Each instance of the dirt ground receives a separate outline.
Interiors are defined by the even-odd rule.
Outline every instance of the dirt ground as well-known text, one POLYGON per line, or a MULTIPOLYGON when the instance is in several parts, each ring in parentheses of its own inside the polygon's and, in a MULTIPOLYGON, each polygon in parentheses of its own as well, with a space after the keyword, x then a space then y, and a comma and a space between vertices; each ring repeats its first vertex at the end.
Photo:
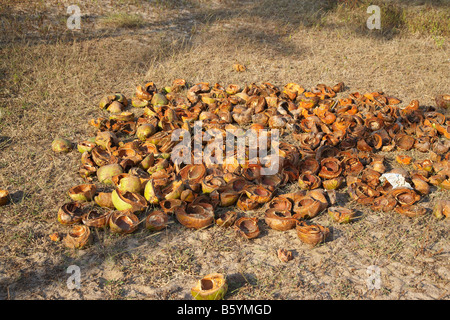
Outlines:
MULTIPOLYGON (((359 1, 244 1, 160 0, 85 1, 80 5, 82 29, 71 31, 66 25, 70 1, 3 1, 1 5, 0 69, 0 187, 11 192, 11 203, 0 208, 0 299, 165 299, 191 299, 190 289, 205 273, 220 272, 227 275, 229 289, 225 299, 450 299, 450 261, 449 220, 436 220, 430 213, 417 218, 407 218, 393 212, 374 212, 350 200, 346 190, 339 190, 338 204, 358 210, 359 219, 348 225, 337 225, 325 213, 313 219, 330 228, 333 234, 329 241, 314 248, 302 243, 294 230, 282 232, 272 230, 260 219, 261 236, 251 240, 242 239, 232 230, 215 226, 197 231, 187 229, 174 220, 165 231, 151 233, 144 228, 125 236, 95 230, 93 245, 86 249, 73 251, 49 239, 49 234, 69 230, 56 221, 57 209, 68 200, 67 189, 83 182, 78 174, 80 155, 77 151, 62 155, 53 153, 50 146, 54 137, 64 137, 74 142, 85 140, 96 132, 87 121, 102 115, 97 103, 105 95, 118 91, 131 98, 137 85, 152 80, 159 88, 171 84, 174 79, 183 78, 192 83, 203 81, 225 85, 269 82, 279 86, 293 81, 309 89, 320 82, 331 86, 343 80, 348 89, 344 93, 382 91, 399 98, 405 105, 417 98, 422 106, 435 106, 434 97, 450 89, 449 23, 450 11, 448 1, 389 1, 382 5, 381 30, 367 30, 367 3, 359 1), (69 289, 67 268, 73 265, 80 267, 81 289, 69 289), (294 259, 285 264, 277 259, 276 250, 281 247, 294 251, 294 259), (234 62, 247 66, 246 72, 233 71, 234 62), (371 282, 377 276, 379 287, 371 282), (409 13, 415 20, 404 19, 409 13)), ((430 208, 436 200, 450 197, 449 191, 435 189, 420 201, 430 208)), ((394 167, 396 151, 386 154, 388 168, 394 167)), ((426 158, 427 154, 409 152, 415 158, 426 158)), ((246 215, 263 217, 264 212, 259 210, 246 215)))

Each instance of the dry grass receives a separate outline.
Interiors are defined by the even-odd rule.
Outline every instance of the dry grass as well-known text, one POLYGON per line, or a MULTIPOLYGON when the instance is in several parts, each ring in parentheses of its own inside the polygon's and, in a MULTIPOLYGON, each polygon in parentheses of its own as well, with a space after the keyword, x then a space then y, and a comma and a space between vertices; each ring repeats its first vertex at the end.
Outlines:
POLYGON ((356 1, 341 1, 326 18, 325 25, 329 25, 333 23, 341 27, 348 28, 360 33, 368 34, 368 30, 365 27, 365 23, 369 15, 365 10, 371 5, 379 5, 381 14, 381 29, 378 33, 384 36, 391 37, 394 35, 409 35, 413 34, 418 35, 449 36, 450 32, 450 7, 443 1, 378 1, 358 0, 356 1))
MULTIPOLYGON (((382 90, 401 99, 406 104, 413 99, 419 99, 421 105, 434 105, 433 97, 449 88, 449 10, 444 1, 391 1, 383 10, 382 31, 365 29, 366 2, 343 3, 338 1, 213 1, 177 0, 152 2, 135 0, 111 1, 84 1, 80 7, 83 17, 80 31, 72 32, 65 27, 67 3, 55 1, 5 2, 0 11, 0 22, 4 30, 0 38, 0 186, 12 193, 12 203, 0 208, 0 298, 23 299, 189 299, 189 287, 203 274, 214 271, 226 272, 230 281, 229 299, 448 299, 448 224, 428 216, 410 220, 390 213, 373 212, 353 203, 348 204, 360 211, 361 219, 348 226, 335 225, 323 214, 316 221, 332 227, 334 239, 312 250, 301 243, 294 232, 279 233, 269 229, 261 222, 262 236, 250 242, 241 240, 231 231, 214 227, 198 232, 187 230, 174 222, 167 231, 153 235, 142 229, 130 236, 122 237, 99 231, 91 248, 78 252, 72 252, 49 240, 48 234, 55 231, 66 232, 55 220, 57 208, 68 200, 66 190, 81 181, 77 172, 80 154, 54 155, 50 149, 51 140, 59 135, 75 142, 86 139, 95 133, 86 121, 102 114, 97 107, 98 99, 111 92, 123 92, 127 97, 132 95, 136 86, 147 80, 153 81, 161 88, 176 78, 184 78, 192 83, 200 81, 241 84, 266 81, 279 85, 295 81, 307 87, 320 83, 334 84, 343 80, 352 91, 382 90), (66 289, 66 269, 71 263, 82 267, 83 287, 79 292, 66 289), (366 268, 374 264, 382 268, 382 290, 366 290, 366 268), (294 260, 285 265, 278 262, 274 253, 280 245, 294 251, 294 260), (233 71, 232 65, 237 62, 246 65, 247 71, 240 73, 233 71)), ((448 197, 448 191, 438 191, 424 201, 424 205, 438 198, 448 197)), ((343 204, 349 199, 343 189, 340 198, 343 204)))
POLYGON ((117 13, 112 13, 105 16, 100 19, 100 25, 113 28, 139 28, 143 26, 144 22, 142 18, 139 14, 131 14, 123 12, 117 13))

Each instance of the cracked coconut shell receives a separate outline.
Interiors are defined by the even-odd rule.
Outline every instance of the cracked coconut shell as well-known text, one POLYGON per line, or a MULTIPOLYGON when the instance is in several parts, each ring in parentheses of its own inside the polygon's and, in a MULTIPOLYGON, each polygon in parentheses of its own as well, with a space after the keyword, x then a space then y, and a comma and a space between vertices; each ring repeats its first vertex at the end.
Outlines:
POLYGON ((213 273, 214 274, 209 274, 205 276, 200 280, 197 283, 191 290, 192 295, 195 300, 222 300, 227 292, 228 288, 228 284, 227 284, 225 276, 223 274, 213 273))

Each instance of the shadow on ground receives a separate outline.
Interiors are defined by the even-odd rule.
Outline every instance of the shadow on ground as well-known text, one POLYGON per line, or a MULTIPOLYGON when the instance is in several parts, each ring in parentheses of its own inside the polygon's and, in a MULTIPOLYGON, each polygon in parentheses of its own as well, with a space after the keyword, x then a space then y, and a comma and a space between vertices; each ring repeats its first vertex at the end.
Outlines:
MULTIPOLYGON (((66 27, 65 23, 69 15, 64 12, 54 13, 44 10, 40 12, 31 12, 16 11, 10 7, 5 7, 0 15, 0 19, 5 31, 0 38, 1 47, 19 44, 33 45, 42 44, 67 43, 125 36, 133 36, 137 33, 145 37, 145 34, 157 32, 166 33, 172 31, 189 42, 198 34, 198 30, 210 27, 218 23, 228 26, 229 38, 238 41, 247 40, 258 43, 268 43, 283 53, 297 53, 294 46, 289 43, 289 34, 300 28, 312 29, 317 27, 327 30, 334 30, 343 26, 324 22, 327 16, 341 6, 351 6, 352 1, 323 0, 315 2, 286 0, 276 1, 223 1, 218 5, 199 4, 196 0, 175 1, 170 10, 159 10, 160 14, 158 19, 152 20, 143 17, 142 22, 132 27, 121 27, 117 28, 113 26, 97 28, 103 16, 96 14, 90 14, 82 15, 83 27, 79 30, 70 30, 66 27), (50 26, 46 30, 42 30, 46 20, 50 21, 50 26), (16 28, 23 23, 28 23, 29 28, 16 28), (267 27, 263 28, 255 27, 255 22, 259 25, 263 22, 267 27), (181 14, 181 10, 188 11, 181 14)), ((401 25, 389 24, 384 23, 382 30, 370 30, 364 25, 353 27, 354 35, 389 40, 396 36, 401 25)), ((396 6, 387 6, 385 10, 387 14, 400 15, 402 11, 396 6)), ((433 6, 445 6, 442 1, 432 1, 433 6)), ((120 12, 128 13, 121 7, 120 12)), ((407 3, 400 1, 403 5, 407 3)))

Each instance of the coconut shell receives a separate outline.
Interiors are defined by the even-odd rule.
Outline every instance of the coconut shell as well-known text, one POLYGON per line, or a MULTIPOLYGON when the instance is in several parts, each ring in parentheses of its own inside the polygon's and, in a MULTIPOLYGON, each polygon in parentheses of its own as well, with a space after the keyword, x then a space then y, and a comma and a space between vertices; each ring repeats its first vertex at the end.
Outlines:
POLYGON ((304 221, 298 221, 296 227, 297 234, 300 240, 305 243, 310 245, 315 246, 326 241, 326 239, 329 233, 329 229, 321 225, 317 224, 308 224, 304 221))
POLYGON ((8 191, 3 189, 0 189, 0 206, 6 205, 9 202, 10 196, 8 191))
POLYGON ((86 247, 91 244, 92 240, 92 236, 89 227, 84 225, 75 225, 68 233, 64 239, 63 240, 64 245, 68 248, 75 249, 82 249, 86 247))
POLYGON ((265 221, 268 226, 272 229, 280 231, 284 231, 289 230, 295 227, 297 220, 295 217, 293 217, 289 211, 279 211, 275 209, 270 209, 266 211, 265 217, 265 221))
POLYGON ((183 207, 177 207, 175 210, 175 216, 179 223, 188 228, 196 229, 200 229, 208 227, 214 223, 214 211, 212 205, 204 203, 200 203, 196 204, 192 203, 187 205, 185 210, 183 207))
POLYGON ((169 216, 165 213, 164 212, 159 210, 155 210, 148 215, 145 220, 145 228, 151 231, 159 231, 167 227, 169 219, 169 216))
POLYGON ((133 232, 137 230, 139 224, 139 220, 137 216, 130 211, 115 211, 111 213, 109 221, 109 226, 111 231, 115 233, 124 234, 128 234, 133 232))
POLYGON ((259 236, 260 232, 258 225, 258 220, 256 217, 252 218, 248 217, 242 217, 235 221, 234 226, 238 233, 242 236, 247 239, 251 239, 255 238, 259 236))
POLYGON ((228 288, 228 284, 227 284, 225 276, 222 274, 215 273, 211 274, 205 276, 200 280, 198 282, 191 290, 191 294, 195 300, 222 300, 227 292, 228 288))

